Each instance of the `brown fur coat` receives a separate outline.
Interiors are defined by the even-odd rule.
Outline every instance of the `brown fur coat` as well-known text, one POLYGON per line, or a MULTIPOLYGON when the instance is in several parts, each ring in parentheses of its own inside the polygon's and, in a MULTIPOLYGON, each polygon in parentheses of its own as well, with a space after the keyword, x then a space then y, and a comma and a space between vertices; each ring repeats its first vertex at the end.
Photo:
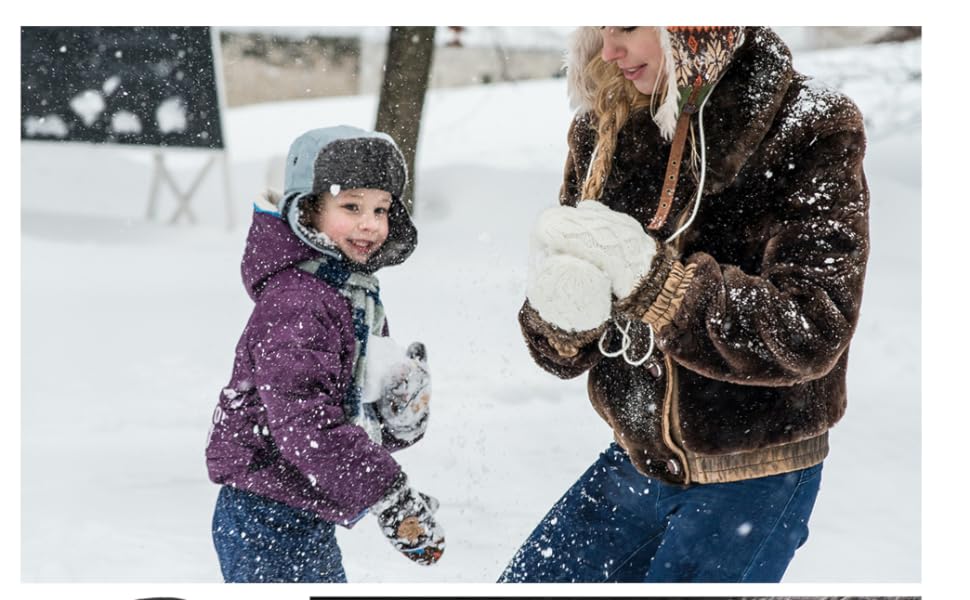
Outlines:
MULTIPOLYGON (((847 349, 858 319, 868 252, 868 190, 863 170, 865 140, 862 116, 849 98, 820 86, 793 70, 787 46, 769 29, 751 28, 704 110, 707 174, 699 215, 687 231, 655 258, 652 270, 630 297, 614 303, 614 316, 634 317, 635 356, 641 356, 649 339, 646 323, 654 325, 659 353, 645 365, 633 368, 621 358, 605 358, 596 347, 601 330, 576 334, 559 330, 542 320, 526 301, 519 320, 531 353, 540 366, 562 378, 572 378, 589 370, 589 395, 595 410, 613 427, 616 438, 642 473, 677 483, 733 481, 794 470, 819 463, 827 453, 827 430, 842 417, 846 404, 847 349), (556 352, 554 345, 579 348, 577 354, 556 352)), ((669 149, 647 111, 635 113, 619 133, 616 152, 601 200, 610 207, 648 223, 656 209, 669 149)), ((590 113, 580 111, 572 123, 560 202, 574 206, 597 138, 590 113)), ((685 168, 681 173, 671 217, 660 231, 650 233, 663 242, 689 210, 697 187, 694 174, 685 168)))

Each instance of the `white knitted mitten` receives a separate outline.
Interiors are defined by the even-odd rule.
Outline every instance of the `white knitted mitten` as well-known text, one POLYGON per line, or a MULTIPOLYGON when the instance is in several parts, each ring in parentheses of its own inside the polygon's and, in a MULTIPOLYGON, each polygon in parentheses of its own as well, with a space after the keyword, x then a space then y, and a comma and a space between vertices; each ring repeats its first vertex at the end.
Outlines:
POLYGON ((637 220, 626 214, 612 210, 598 201, 587 200, 579 203, 576 207, 560 206, 545 210, 540 216, 534 232, 534 243, 549 253, 567 254, 587 262, 603 270, 609 278, 613 292, 617 298, 624 298, 632 292, 636 285, 648 272, 658 247, 657 242, 648 235, 637 220))
POLYGON ((587 331, 597 328, 610 317, 611 305, 610 280, 602 270, 586 261, 564 254, 547 254, 539 249, 538 254, 534 252, 530 265, 526 294, 530 303, 542 319, 566 331, 587 331))

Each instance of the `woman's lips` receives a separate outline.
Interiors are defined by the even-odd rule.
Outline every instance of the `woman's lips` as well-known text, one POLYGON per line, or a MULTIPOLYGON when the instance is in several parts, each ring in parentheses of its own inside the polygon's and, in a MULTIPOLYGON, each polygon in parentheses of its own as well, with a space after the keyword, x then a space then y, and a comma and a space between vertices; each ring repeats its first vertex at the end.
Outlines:
POLYGON ((623 76, 629 80, 634 80, 639 78, 643 73, 647 66, 646 64, 640 66, 633 69, 622 69, 623 76))

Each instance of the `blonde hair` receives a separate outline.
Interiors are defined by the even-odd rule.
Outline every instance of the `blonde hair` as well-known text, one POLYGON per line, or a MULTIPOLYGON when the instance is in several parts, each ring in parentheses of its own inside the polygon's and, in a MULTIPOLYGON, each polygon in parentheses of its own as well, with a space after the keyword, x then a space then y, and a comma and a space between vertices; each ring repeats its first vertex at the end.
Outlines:
MULTIPOLYGON (((651 116, 655 116, 659 107, 664 104, 668 91, 665 79, 666 68, 662 62, 652 94, 648 95, 637 90, 633 83, 622 76, 622 72, 615 63, 605 61, 597 54, 584 67, 584 77, 593 82, 596 91, 592 111, 597 133, 597 140, 583 186, 581 199, 597 199, 601 196, 604 184, 610 173, 619 132, 633 113, 649 108, 651 116)), ((691 171, 695 171, 699 159, 692 127, 691 132, 691 171)))

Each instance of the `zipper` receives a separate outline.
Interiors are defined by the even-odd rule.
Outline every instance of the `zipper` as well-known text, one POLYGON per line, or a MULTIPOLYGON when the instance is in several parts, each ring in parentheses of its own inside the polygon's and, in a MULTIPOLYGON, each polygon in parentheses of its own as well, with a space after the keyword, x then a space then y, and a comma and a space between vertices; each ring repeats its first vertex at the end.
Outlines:
POLYGON ((673 436, 675 432, 679 434, 679 425, 675 423, 677 406, 679 397, 676 367, 671 358, 665 354, 664 359, 667 371, 667 387, 665 392, 664 405, 665 406, 662 423, 662 431, 663 439, 669 449, 674 452, 681 464, 683 470, 684 484, 691 483, 691 473, 688 465, 686 453, 674 440, 673 436))
MULTIPOLYGON (((664 410, 662 422, 662 432, 663 440, 669 449, 674 453, 681 464, 683 470, 684 484, 689 484, 691 480, 691 473, 687 459, 686 450, 680 447, 674 439, 675 434, 682 439, 678 416, 679 394, 678 380, 675 362, 664 352, 664 361, 667 372, 667 384, 664 400, 664 410)), ((673 243, 675 254, 679 257, 683 254, 684 236, 679 236, 673 243)), ((690 208, 689 203, 680 212, 676 221, 675 232, 686 220, 689 207, 690 208)))
MULTIPOLYGON (((662 426, 664 442, 677 457, 684 472, 684 485, 690 483, 691 470, 687 463, 687 451, 679 446, 674 440, 675 435, 680 439, 685 439, 680 430, 680 420, 678 407, 680 403, 680 387, 677 381, 677 368, 672 359, 664 352, 664 364, 667 368, 667 389, 664 395, 664 417, 662 426)), ((684 250, 684 239, 681 235, 673 243, 675 253, 680 257, 684 250)), ((677 217, 677 228, 687 219, 688 205, 682 209, 677 217)))

